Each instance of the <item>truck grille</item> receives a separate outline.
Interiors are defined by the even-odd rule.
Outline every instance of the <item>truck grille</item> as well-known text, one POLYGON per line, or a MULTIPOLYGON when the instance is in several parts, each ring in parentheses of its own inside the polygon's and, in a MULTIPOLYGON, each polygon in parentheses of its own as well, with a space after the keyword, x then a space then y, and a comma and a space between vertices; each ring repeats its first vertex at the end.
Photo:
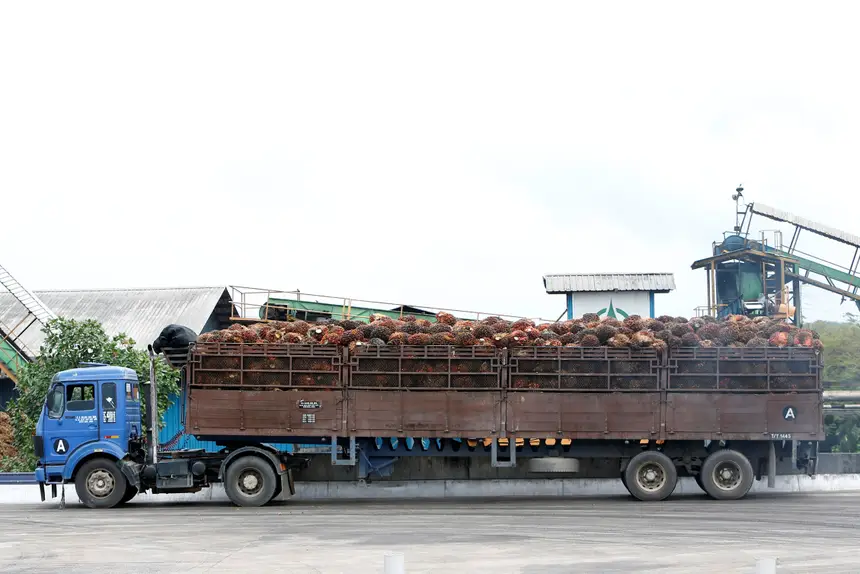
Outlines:
POLYGON ((35 456, 40 459, 44 457, 44 444, 42 436, 35 435, 33 436, 34 450, 35 456))

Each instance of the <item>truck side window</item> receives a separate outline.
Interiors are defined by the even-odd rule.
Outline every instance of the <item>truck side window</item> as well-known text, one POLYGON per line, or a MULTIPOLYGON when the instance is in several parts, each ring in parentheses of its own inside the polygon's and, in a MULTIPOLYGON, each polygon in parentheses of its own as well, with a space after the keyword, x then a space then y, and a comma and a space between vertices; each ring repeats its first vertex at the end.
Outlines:
POLYGON ((66 388, 66 400, 67 398, 66 410, 71 411, 90 411, 95 409, 95 386, 91 383, 86 384, 80 384, 68 385, 66 388))
POLYGON ((137 383, 125 382, 126 396, 126 402, 136 402, 139 400, 137 383))
POLYGON ((64 411, 64 391, 62 385, 55 385, 48 394, 47 402, 48 412, 48 417, 52 419, 60 419, 64 411))
POLYGON ((117 389, 115 383, 104 383, 102 386, 102 409, 106 411, 116 410, 117 406, 117 389))
POLYGON ((102 384, 102 423, 116 423, 117 396, 117 384, 112 382, 102 384))

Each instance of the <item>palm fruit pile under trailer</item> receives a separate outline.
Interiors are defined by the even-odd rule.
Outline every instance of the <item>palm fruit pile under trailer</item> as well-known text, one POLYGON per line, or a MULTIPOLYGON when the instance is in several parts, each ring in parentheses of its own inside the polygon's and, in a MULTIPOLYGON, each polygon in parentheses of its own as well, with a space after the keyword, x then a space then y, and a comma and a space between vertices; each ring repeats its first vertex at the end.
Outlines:
POLYGON ((860 274, 860 237, 757 202, 743 205, 743 188, 739 187, 733 197, 736 203, 736 221, 733 231, 725 233, 722 242, 713 244, 713 256, 693 262, 692 269, 705 269, 707 273, 708 303, 705 313, 720 317, 733 314, 762 315, 786 319, 798 325, 802 324, 801 283, 842 296, 842 301, 851 300, 860 308, 860 274), (850 264, 846 267, 801 251, 796 247, 802 230, 851 247, 854 251, 850 264), (753 215, 759 215, 770 220, 789 224, 794 228, 788 245, 782 242, 782 232, 776 231, 770 243, 763 235, 759 241, 750 237, 750 228, 753 215))

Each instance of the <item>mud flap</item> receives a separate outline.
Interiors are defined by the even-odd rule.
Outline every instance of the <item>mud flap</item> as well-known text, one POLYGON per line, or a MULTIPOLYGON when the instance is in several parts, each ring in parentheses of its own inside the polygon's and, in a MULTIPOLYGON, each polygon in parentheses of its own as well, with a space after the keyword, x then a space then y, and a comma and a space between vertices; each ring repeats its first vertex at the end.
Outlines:
POLYGON ((41 502, 45 502, 46 498, 45 493, 45 484, 40 482, 39 485, 41 500, 41 502))
POLYGON ((280 491, 278 495, 275 499, 281 501, 283 501, 292 496, 295 495, 295 488, 293 476, 291 470, 289 470, 279 475, 280 485, 280 491))

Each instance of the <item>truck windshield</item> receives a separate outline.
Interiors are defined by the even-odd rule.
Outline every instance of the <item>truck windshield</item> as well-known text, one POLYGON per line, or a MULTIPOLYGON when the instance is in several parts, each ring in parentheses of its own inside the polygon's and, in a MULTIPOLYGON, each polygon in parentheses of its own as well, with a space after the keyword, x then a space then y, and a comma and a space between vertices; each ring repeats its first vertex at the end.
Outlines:
POLYGON ((64 392, 61 385, 54 386, 49 393, 47 399, 48 414, 49 418, 57 419, 61 417, 64 411, 64 392))

